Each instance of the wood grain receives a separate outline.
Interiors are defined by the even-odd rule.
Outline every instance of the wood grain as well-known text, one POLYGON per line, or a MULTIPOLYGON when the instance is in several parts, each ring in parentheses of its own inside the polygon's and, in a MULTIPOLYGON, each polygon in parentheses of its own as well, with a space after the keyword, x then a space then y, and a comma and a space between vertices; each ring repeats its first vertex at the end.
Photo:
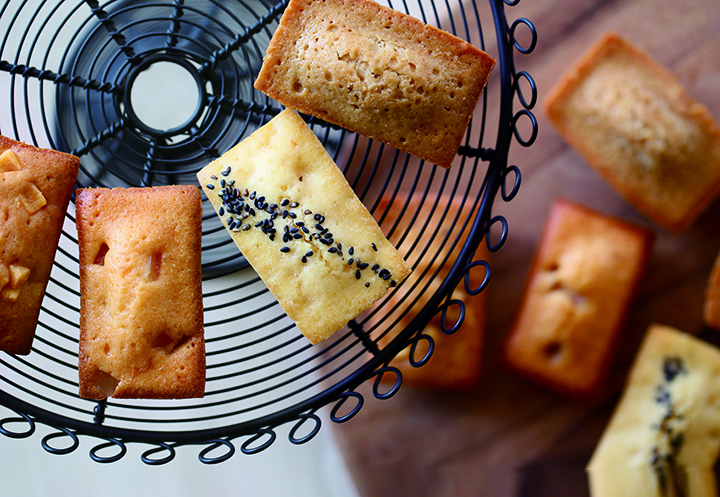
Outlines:
MULTIPOLYGON (((508 204, 498 204, 495 212, 506 216, 511 230, 507 244, 492 259, 493 277, 488 290, 488 314, 482 383, 473 391, 452 393, 421 391, 403 387, 390 401, 375 401, 367 385, 361 391, 369 401, 351 422, 336 426, 335 432, 362 496, 434 495, 530 496, 589 495, 584 468, 611 414, 642 336, 651 322, 670 325, 717 342, 717 335, 702 329, 702 302, 711 266, 720 249, 720 201, 716 201, 683 236, 673 236, 655 227, 602 181, 554 132, 539 106, 534 110, 539 122, 539 137, 531 149, 512 148, 510 162, 522 168, 522 185, 519 196, 508 204), (608 383, 607 393, 590 404, 575 403, 522 380, 500 367, 497 352, 517 305, 534 250, 551 203, 560 196, 579 202, 598 211, 650 227, 657 236, 648 271, 633 306, 608 383)), ((660 0, 523 0, 516 6, 507 8, 508 21, 527 16, 537 27, 540 41, 533 55, 516 57, 517 68, 529 71, 538 84, 540 99, 581 52, 607 30, 614 30, 649 52, 653 57, 673 71, 696 99, 707 105, 715 118, 720 120, 720 9, 717 0, 689 0, 677 3, 660 0)))

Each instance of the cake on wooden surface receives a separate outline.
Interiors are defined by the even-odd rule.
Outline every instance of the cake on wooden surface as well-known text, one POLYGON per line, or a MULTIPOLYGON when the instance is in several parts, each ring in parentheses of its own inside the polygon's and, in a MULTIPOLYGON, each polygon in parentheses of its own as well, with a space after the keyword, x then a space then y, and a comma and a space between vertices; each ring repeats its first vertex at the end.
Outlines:
POLYGON ((652 233, 635 225, 603 215, 567 200, 558 200, 552 207, 528 277, 523 298, 504 348, 505 361, 515 371, 564 393, 586 398, 600 388, 637 286, 644 271, 653 239, 652 233))
POLYGON ((589 463, 588 470, 593 497, 696 496, 715 497, 717 493, 714 469, 720 447, 720 349, 687 334, 666 326, 652 325, 637 356, 622 397, 589 463))
MULTIPOLYGON (((401 288, 390 297, 385 308, 393 310, 372 320, 376 322, 382 319, 384 324, 395 323, 393 330, 404 330, 437 292, 442 282, 446 279, 466 240, 467 232, 461 233, 461 228, 473 211, 473 203, 444 195, 436 200, 418 195, 405 199, 401 195, 392 202, 390 198, 383 198, 376 212, 378 216, 384 216, 381 225, 395 246, 405 239, 398 249, 413 268, 413 272, 401 288), (413 289, 419 281, 419 288, 413 289)), ((410 364, 410 347, 403 349, 390 364, 401 370, 404 385, 420 388, 447 389, 468 389, 477 385, 480 374, 485 328, 485 292, 472 296, 467 294, 463 278, 450 295, 451 300, 461 300, 465 306, 464 320, 460 329, 450 336, 442 332, 442 313, 436 313, 422 330, 435 344, 433 355, 427 363, 418 368, 410 364)), ((485 269, 478 267, 469 272, 470 289, 479 288, 485 278, 485 269)), ((459 309, 456 304, 447 308, 445 330, 451 328, 459 319, 459 309)), ((428 344, 422 339, 415 348, 414 360, 422 359, 428 344)), ((475 254, 475 260, 489 260, 489 253, 482 242, 475 254)), ((384 346, 397 335, 392 331, 379 340, 384 346)), ((385 375, 384 379, 395 381, 393 375, 385 375)))
POLYGON ((316 116, 366 136, 379 140, 448 169, 456 154, 470 119, 495 63, 492 58, 469 43, 412 17, 382 6, 370 0, 291 0, 270 43, 255 87, 287 107, 316 116))
POLYGON ((286 110, 198 173, 200 183, 233 240, 302 333, 314 344, 327 338, 368 308, 408 275, 410 269, 394 247, 387 241, 379 227, 314 134, 295 111, 286 110))
POLYGON ((205 359, 201 265, 201 197, 197 186, 164 186, 151 188, 109 189, 81 189, 77 191, 76 203, 80 266, 81 299, 79 373, 80 396, 86 398, 186 398, 203 396, 205 385, 205 359))
POLYGON ((0 136, 0 214, 3 220, 0 226, 0 350, 13 354, 29 355, 34 338, 42 303, 62 229, 62 225, 79 167, 79 158, 52 150, 38 148, 0 136))
POLYGON ((660 226, 673 233, 683 233, 707 207, 720 191, 720 128, 705 106, 695 102, 674 76, 642 51, 614 33, 610 33, 593 45, 561 79, 545 100, 548 117, 560 134, 604 179, 641 212, 660 226))

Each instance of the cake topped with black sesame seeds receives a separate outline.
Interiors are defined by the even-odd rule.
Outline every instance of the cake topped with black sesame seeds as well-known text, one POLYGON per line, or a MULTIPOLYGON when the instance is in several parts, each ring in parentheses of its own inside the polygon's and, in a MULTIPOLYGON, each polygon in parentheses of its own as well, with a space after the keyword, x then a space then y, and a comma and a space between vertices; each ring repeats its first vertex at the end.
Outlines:
POLYGON ((373 218, 355 194, 343 175, 312 131, 294 111, 286 110, 198 173, 199 182, 233 240, 300 331, 314 344, 326 339, 376 302, 410 273, 410 268, 386 238, 373 218), (221 187, 221 177, 228 181, 221 187))
POLYGON ((720 449, 720 349, 698 338, 668 326, 653 324, 649 328, 631 369, 623 395, 589 463, 588 472, 593 497, 632 497, 640 495, 674 496, 717 495, 714 470, 720 449))

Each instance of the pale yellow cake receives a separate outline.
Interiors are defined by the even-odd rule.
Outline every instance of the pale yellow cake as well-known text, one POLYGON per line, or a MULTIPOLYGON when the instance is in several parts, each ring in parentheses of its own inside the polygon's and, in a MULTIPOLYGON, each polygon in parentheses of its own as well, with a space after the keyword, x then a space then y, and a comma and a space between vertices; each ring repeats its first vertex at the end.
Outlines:
POLYGON ((50 275, 62 228, 64 217, 78 172, 80 162, 77 157, 52 150, 38 148, 0 136, 0 252, 0 350, 13 354, 29 354, 34 338, 42 302, 50 275))
POLYGON ((594 453, 588 467, 592 497, 665 497, 702 496, 715 497, 717 493, 714 470, 720 448, 720 350, 701 340, 666 326, 652 325, 637 356, 621 400, 594 453))
POLYGON ((201 196, 198 187, 189 185, 122 189, 81 189, 77 191, 76 204, 80 267, 81 301, 79 363, 80 396, 84 398, 186 398, 203 396, 205 385, 205 356, 201 275, 201 196))
POLYGON ((446 168, 451 166, 474 110, 496 62, 486 53, 467 42, 405 14, 380 5, 371 0, 290 0, 270 43, 255 87, 287 107, 316 116, 361 134, 387 143, 397 148, 446 168))
POLYGON ((387 241, 374 219, 357 197, 341 172, 311 130, 295 111, 286 110, 198 173, 200 183, 235 243, 302 333, 314 344, 327 338, 373 304, 408 275, 410 269, 394 247, 387 241))

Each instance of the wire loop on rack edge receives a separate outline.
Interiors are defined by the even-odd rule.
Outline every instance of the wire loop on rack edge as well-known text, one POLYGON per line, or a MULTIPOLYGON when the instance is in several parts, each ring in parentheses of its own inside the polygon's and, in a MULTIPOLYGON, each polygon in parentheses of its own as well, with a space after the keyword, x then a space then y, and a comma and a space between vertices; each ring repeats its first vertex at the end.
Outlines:
POLYGON ((463 324, 465 318, 466 310, 464 301, 457 299, 446 301, 439 309, 441 314, 440 327, 443 334, 447 335, 451 335, 457 332, 463 324), (453 306, 458 306, 458 316, 454 324, 449 328, 447 327, 448 311, 453 306))
POLYGON ((176 454, 175 448, 165 443, 158 443, 157 446, 146 451, 141 455, 141 460, 144 464, 153 466, 166 464, 170 462, 175 458, 176 454), (150 457, 163 451, 167 451, 168 455, 163 458, 159 459, 154 459, 150 457))
POLYGON ((510 28, 510 38, 515 48, 521 53, 526 55, 529 54, 535 50, 537 43, 537 32, 534 24, 525 18, 519 18, 513 22, 510 28), (519 25, 524 25, 529 29, 531 36, 531 41, 527 47, 523 47, 517 39, 515 31, 519 25))
POLYGON ((489 251, 492 253, 496 252, 503 246, 507 239, 508 233, 508 224, 506 218, 502 216, 494 216, 487 225, 486 245, 489 251), (490 235, 492 226, 500 222, 501 228, 501 232, 498 240, 494 245, 491 241, 490 235))
POLYGON ((1 434, 9 438, 17 439, 28 438, 34 434, 36 426, 32 419, 25 414, 19 413, 15 413, 20 417, 14 418, 5 418, 0 421, 0 434, 1 434), (18 423, 23 423, 23 422, 28 424, 28 428, 26 431, 22 432, 8 430, 6 427, 7 424, 18 423))
POLYGON ((491 274, 491 268, 489 262, 482 260, 471 262, 465 269, 464 280, 465 292, 471 296, 475 296, 481 293, 487 286, 490 280, 491 274), (483 266, 485 273, 482 282, 475 288, 471 288, 470 283, 470 272, 479 266, 483 266))
POLYGON ((375 379, 373 383, 373 395, 380 400, 385 400, 390 398, 396 394, 402 383, 402 374, 400 370, 393 366, 386 366, 375 370, 374 375, 375 379), (392 373, 396 378, 395 384, 385 393, 380 392, 380 387, 383 378, 386 373, 392 373))
POLYGON ((92 448, 89 453, 90 458, 97 463, 110 463, 118 461, 126 455, 127 451, 126 445, 121 441, 114 439, 109 439, 104 443, 100 444, 92 448), (111 456, 101 456, 97 453, 101 451, 113 447, 118 448, 118 452, 111 456))
POLYGON ((360 394, 354 391, 346 391, 341 394, 332 409, 331 408, 330 419, 335 423, 343 423, 348 421, 351 419, 360 411, 364 404, 364 397, 360 394), (356 400, 356 404, 345 414, 341 416, 337 415, 340 409, 351 397, 356 400))
POLYGON ((241 450, 243 454, 249 455, 258 453, 267 449, 273 444, 277 437, 275 431, 269 428, 256 430, 256 433, 247 440, 241 445, 241 450), (267 436, 267 440, 261 444, 251 448, 252 444, 260 440, 263 436, 267 436))
POLYGON ((74 452, 79 446, 79 440, 76 434, 65 428, 59 427, 52 427, 59 431, 58 432, 49 434, 42 438, 41 445, 46 452, 56 455, 65 455, 74 452), (72 442, 70 446, 63 448, 57 448, 50 445, 49 441, 62 437, 68 437, 72 442))
POLYGON ((314 413, 306 413, 299 415, 300 419, 291 429, 288 437, 290 442, 296 445, 298 445, 306 443, 312 439, 318 434, 322 424, 320 418, 314 413), (303 424, 305 424, 307 420, 312 420, 315 424, 308 434, 302 437, 298 438, 295 436, 303 424))
MULTIPOLYGON (((215 439, 208 442, 210 445, 202 450, 198 455, 198 459, 204 464, 212 465, 223 462, 231 458, 235 453, 235 446, 229 441, 221 439, 215 439), (205 457, 212 451, 220 447, 224 447, 228 450, 226 452, 216 457, 205 457)), ((254 452, 242 450, 246 454, 254 452)), ((255 436, 251 441, 255 439, 255 436)))
POLYGON ((521 183, 521 175, 520 171, 518 167, 514 165, 508 167, 504 170, 502 175, 501 190, 501 196, 505 202, 510 202, 517 194, 519 190, 521 183), (507 183, 508 177, 510 173, 514 173, 514 180, 512 188, 509 193, 507 190, 507 183))
POLYGON ((424 365, 429 361, 433 354, 435 349, 435 340, 429 335, 422 333, 417 335, 411 340, 408 360, 411 366, 415 368, 418 368, 424 365), (420 359, 416 359, 415 356, 418 350, 418 344, 422 341, 427 342, 427 349, 424 355, 420 359))

